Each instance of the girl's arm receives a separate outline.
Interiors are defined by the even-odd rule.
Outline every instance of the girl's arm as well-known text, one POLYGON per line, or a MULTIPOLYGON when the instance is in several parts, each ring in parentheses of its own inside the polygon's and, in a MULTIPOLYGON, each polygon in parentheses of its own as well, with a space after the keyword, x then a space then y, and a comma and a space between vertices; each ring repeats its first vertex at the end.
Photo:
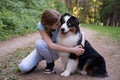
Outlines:
POLYGON ((39 30, 39 32, 43 40, 45 40, 49 48, 55 50, 65 52, 71 52, 77 54, 75 55, 79 55, 83 53, 84 52, 84 48, 83 50, 82 47, 80 45, 75 47, 68 47, 62 46, 58 44, 52 42, 52 41, 45 31, 39 30))
POLYGON ((83 31, 81 31, 82 35, 82 42, 81 43, 84 48, 86 38, 85 37, 85 32, 83 31))

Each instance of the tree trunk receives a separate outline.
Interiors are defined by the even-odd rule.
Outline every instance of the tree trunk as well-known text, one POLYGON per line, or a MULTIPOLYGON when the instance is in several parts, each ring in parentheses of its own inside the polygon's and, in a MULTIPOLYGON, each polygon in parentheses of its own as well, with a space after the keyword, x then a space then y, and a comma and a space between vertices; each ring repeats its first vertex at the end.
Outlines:
POLYGON ((85 24, 86 18, 86 17, 88 6, 88 0, 84 0, 84 5, 85 3, 84 10, 84 18, 83 19, 85 20, 83 20, 85 24))
POLYGON ((66 5, 69 11, 72 11, 73 5, 72 7, 73 3, 72 5, 72 0, 65 0, 66 5))
POLYGON ((117 20, 116 26, 120 27, 120 11, 118 9, 117 20))
POLYGON ((112 25, 112 26, 116 26, 117 22, 117 18, 118 14, 117 15, 118 11, 116 10, 113 11, 113 12, 112 25))
POLYGON ((110 22, 110 18, 108 17, 106 21, 106 26, 108 26, 110 22))

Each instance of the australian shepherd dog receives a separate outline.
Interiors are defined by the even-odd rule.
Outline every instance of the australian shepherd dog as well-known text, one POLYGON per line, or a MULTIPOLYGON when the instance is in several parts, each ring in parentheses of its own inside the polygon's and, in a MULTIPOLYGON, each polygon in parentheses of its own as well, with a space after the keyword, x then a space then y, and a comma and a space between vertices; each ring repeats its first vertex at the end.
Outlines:
MULTIPOLYGON (((87 40, 84 41, 84 45, 83 47, 85 50, 83 54, 79 56, 78 56, 73 53, 59 52, 60 57, 61 55, 61 60, 63 64, 64 71, 61 74, 61 76, 68 76, 72 73, 79 72, 82 74, 87 75, 98 77, 107 77, 106 64, 104 59, 91 45, 87 40)), ((76 17, 69 15, 71 14, 65 13, 67 14, 62 15, 60 20, 61 22, 61 26, 58 33, 57 39, 57 43, 64 46, 69 47, 73 47, 79 45, 81 45, 82 41, 82 35, 79 25, 79 21, 76 17)))

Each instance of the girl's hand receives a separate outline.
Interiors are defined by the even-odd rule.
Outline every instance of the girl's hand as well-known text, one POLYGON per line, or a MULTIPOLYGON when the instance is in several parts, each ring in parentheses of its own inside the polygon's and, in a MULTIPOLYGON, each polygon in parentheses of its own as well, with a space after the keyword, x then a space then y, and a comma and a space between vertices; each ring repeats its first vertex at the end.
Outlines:
POLYGON ((80 55, 82 55, 83 54, 85 50, 83 49, 81 45, 77 45, 79 46, 76 46, 72 49, 74 49, 74 53, 79 56, 80 55))

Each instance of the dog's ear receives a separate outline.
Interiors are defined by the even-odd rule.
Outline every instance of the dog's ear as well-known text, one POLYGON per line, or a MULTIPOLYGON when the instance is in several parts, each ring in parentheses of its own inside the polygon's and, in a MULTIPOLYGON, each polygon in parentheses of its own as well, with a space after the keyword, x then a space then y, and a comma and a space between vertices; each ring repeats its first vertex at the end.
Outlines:
POLYGON ((65 13, 61 16, 70 16, 70 14, 69 13, 65 13))
POLYGON ((80 20, 77 19, 79 18, 77 18, 73 16, 72 15, 72 19, 75 24, 78 25, 80 24, 80 20))
POLYGON ((62 25, 64 22, 64 17, 66 16, 70 16, 70 14, 69 13, 65 13, 61 16, 60 21, 62 25))

